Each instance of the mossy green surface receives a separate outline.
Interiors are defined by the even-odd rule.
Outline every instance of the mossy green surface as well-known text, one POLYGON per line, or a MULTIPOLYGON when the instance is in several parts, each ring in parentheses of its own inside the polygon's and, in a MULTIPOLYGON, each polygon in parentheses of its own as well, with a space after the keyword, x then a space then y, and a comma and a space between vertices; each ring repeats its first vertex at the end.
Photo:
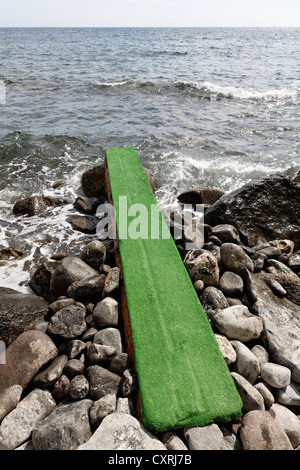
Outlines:
MULTIPOLYGON (((152 205, 158 207, 145 173, 135 150, 128 148, 122 149, 106 149, 106 159, 110 181, 111 192, 116 214, 117 229, 120 253, 133 342, 136 370, 138 378, 142 420, 145 426, 152 430, 161 431, 192 426, 203 426, 216 421, 223 422, 230 421, 241 415, 242 403, 212 330, 172 238, 163 238, 151 239, 151 228, 150 217, 152 205), (124 237, 124 226, 130 229, 130 224, 138 221, 139 213, 128 218, 119 196, 126 196, 128 209, 134 204, 141 204, 149 210, 148 239, 124 237)), ((160 211, 162 227, 167 228, 160 211)))

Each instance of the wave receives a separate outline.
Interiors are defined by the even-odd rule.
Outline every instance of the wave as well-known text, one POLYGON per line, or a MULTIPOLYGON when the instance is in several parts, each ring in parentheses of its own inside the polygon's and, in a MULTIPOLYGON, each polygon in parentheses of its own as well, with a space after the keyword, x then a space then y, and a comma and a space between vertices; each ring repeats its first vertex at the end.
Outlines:
POLYGON ((182 81, 175 80, 171 82, 163 83, 148 81, 144 82, 129 80, 100 82, 96 80, 90 84, 98 89, 116 91, 122 90, 127 91, 135 91, 160 94, 179 94, 200 99, 204 99, 212 101, 230 100, 242 102, 251 102, 281 104, 298 101, 300 94, 300 86, 295 86, 280 88, 261 89, 253 87, 239 87, 231 85, 225 86, 218 85, 207 81, 196 82, 182 81))

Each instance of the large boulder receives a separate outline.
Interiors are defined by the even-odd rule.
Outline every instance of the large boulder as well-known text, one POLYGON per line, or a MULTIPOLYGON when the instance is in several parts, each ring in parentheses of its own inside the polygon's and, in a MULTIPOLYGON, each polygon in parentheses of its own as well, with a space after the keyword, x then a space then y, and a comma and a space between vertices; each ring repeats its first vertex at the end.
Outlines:
POLYGON ((22 333, 33 328, 35 324, 44 319, 48 312, 48 303, 43 299, 33 294, 29 294, 21 293, 12 289, 0 287, 0 340, 5 342, 6 347, 22 333))
POLYGON ((300 206, 299 202, 300 190, 299 184, 287 177, 281 176, 275 176, 248 183, 241 188, 225 195, 206 211, 204 222, 213 226, 220 224, 233 224, 238 230, 243 243, 251 246, 277 239, 289 239, 295 242, 295 246, 296 250, 300 248, 300 206))

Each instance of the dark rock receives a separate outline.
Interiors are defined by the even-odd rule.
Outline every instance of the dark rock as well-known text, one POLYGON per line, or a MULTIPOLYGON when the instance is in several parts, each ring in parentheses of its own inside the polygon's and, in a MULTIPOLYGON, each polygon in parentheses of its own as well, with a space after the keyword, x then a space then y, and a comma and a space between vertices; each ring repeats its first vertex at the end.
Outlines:
POLYGON ((32 436, 33 445, 36 450, 74 450, 89 440, 92 435, 89 422, 89 411, 93 403, 92 400, 85 399, 69 404, 62 404, 55 408, 53 412, 33 429, 32 436))
POLYGON ((82 189, 87 197, 93 197, 98 198, 103 201, 107 199, 107 193, 105 177, 105 169, 104 164, 100 166, 96 166, 90 169, 83 173, 81 180, 82 189))
POLYGON ((210 208, 206 211, 205 218, 205 222, 211 225, 224 224, 231 224, 235 226, 239 232, 242 242, 247 245, 252 246, 272 240, 277 239, 289 239, 295 242, 296 250, 300 245, 300 223, 299 184, 294 182, 289 178, 282 176, 276 176, 262 179, 257 181, 250 182, 237 190, 225 195, 210 208))
POLYGON ((94 240, 86 245, 81 254, 81 258, 90 266, 94 269, 98 271, 99 271, 101 267, 105 261, 106 257, 106 246, 99 240, 94 240))
POLYGON ((201 300, 203 308, 207 315, 212 318, 217 311, 225 309, 229 307, 228 301, 226 299, 222 291, 215 287, 210 286, 205 288, 202 295, 201 300))
POLYGON ((70 382, 69 378, 65 375, 61 375, 54 385, 52 393, 54 399, 58 402, 62 400, 68 396, 69 392, 70 382))
POLYGON ((96 295, 101 296, 103 288, 105 283, 106 277, 103 273, 100 275, 96 275, 88 277, 78 281, 76 281, 69 286, 67 291, 67 295, 72 298, 76 299, 84 297, 96 295))
POLYGON ((51 314, 55 314, 58 311, 75 303, 75 300, 70 298, 66 298, 66 299, 57 300, 49 305, 49 311, 51 314))
POLYGON ((222 197, 225 193, 219 189, 211 188, 201 188, 197 189, 188 190, 180 194, 178 197, 179 202, 186 204, 190 204, 194 205, 199 204, 203 204, 208 207, 212 205, 222 197))
POLYGON ((110 296, 114 296, 118 291, 119 287, 120 275, 120 269, 117 267, 115 267, 111 269, 106 278, 103 290, 103 298, 110 296))
POLYGON ((252 261, 250 258, 240 246, 232 243, 223 243, 220 249, 220 254, 223 265, 226 270, 231 271, 238 274, 242 269, 247 268, 250 272, 254 272, 254 266, 252 261))
POLYGON ((94 402, 93 406, 91 407, 90 414, 90 418, 93 429, 96 429, 100 424, 103 419, 108 415, 115 412, 117 404, 116 395, 111 394, 105 396, 94 402))
POLYGON ((102 329, 100 328, 115 327, 119 324, 119 307, 118 302, 114 299, 110 297, 107 297, 101 301, 97 303, 93 311, 93 319, 97 328, 102 329))
POLYGON ((77 375, 71 380, 69 390, 69 394, 73 400, 81 400, 87 397, 87 396, 89 392, 89 383, 87 379, 86 379, 84 375, 77 375))
POLYGON ((71 223, 73 230, 79 231, 84 233, 87 234, 94 234, 96 233, 96 229, 99 222, 99 219, 95 216, 89 215, 85 215, 87 216, 78 216, 72 217, 68 219, 68 222, 71 223))
POLYGON ((48 312, 48 303, 43 299, 32 294, 26 294, 0 287, 0 340, 5 342, 6 346, 12 343, 21 333, 33 329, 36 324, 45 318, 48 312))
POLYGON ((235 273, 229 271, 225 271, 223 275, 221 277, 219 283, 219 288, 223 293, 226 297, 241 298, 243 295, 243 288, 244 286, 243 281, 241 277, 235 273))
POLYGON ((116 349, 112 346, 102 345, 93 343, 89 346, 87 355, 88 359, 91 364, 96 364, 107 365, 112 359, 114 357, 118 354, 117 353, 116 349))
POLYGON ((131 364, 131 361, 130 356, 126 353, 123 353, 116 355, 111 361, 109 365, 109 370, 114 373, 119 375, 122 376, 125 370, 129 368, 131 364))
POLYGON ((74 206, 78 211, 88 215, 91 215, 96 214, 97 209, 101 202, 102 201, 98 198, 90 197, 92 198, 87 198, 83 196, 78 196, 80 197, 77 197, 74 203, 74 206))
POLYGON ((83 362, 78 359, 70 359, 66 364, 62 373, 66 376, 71 380, 77 375, 82 375, 85 367, 83 362))
POLYGON ((58 298, 60 296, 66 295, 68 287, 75 281, 79 281, 85 278, 92 276, 98 275, 99 273, 84 262, 81 258, 75 257, 67 257, 62 260, 58 266, 52 274, 50 284, 50 290, 51 294, 54 298, 58 298))
POLYGON ((288 265, 293 271, 298 272, 300 271, 300 252, 299 252, 292 254, 288 261, 288 265))
POLYGON ((58 352, 57 348, 49 336, 42 332, 35 330, 31 330, 20 334, 8 347, 6 351, 6 363, 0 366, 0 390, 4 390, 13 385, 19 385, 25 388, 42 367, 46 366, 47 364, 57 356, 58 352))
POLYGON ((128 369, 126 369, 123 374, 121 380, 120 385, 121 393, 123 397, 128 397, 132 396, 137 392, 138 388, 138 383, 137 376, 134 370, 128 369))
POLYGON ((86 349, 86 343, 83 341, 76 339, 69 342, 67 348, 67 352, 69 359, 73 359, 86 349))
POLYGON ((92 365, 86 369, 86 376, 89 382, 90 386, 90 395, 93 400, 97 400, 104 396, 109 394, 113 394, 117 395, 121 378, 120 376, 116 374, 111 372, 104 368, 98 365, 92 365))
POLYGON ((20 200, 15 203, 13 207, 13 211, 15 215, 25 215, 32 216, 40 214, 50 207, 60 206, 68 203, 68 201, 46 196, 33 196, 20 200))
POLYGON ((45 388, 49 387, 55 383, 59 378, 62 374, 64 367, 68 360, 68 357, 65 355, 56 357, 53 362, 44 370, 34 377, 33 383, 37 385, 45 388))
POLYGON ((85 320, 85 310, 75 305, 72 305, 60 310, 52 316, 49 322, 48 329, 48 333, 67 339, 73 339, 81 335, 87 328, 85 320))
POLYGON ((31 278, 29 282, 29 286, 33 291, 37 295, 42 297, 49 302, 53 303, 56 299, 55 295, 51 292, 50 287, 51 279, 52 275, 59 265, 59 262, 52 261, 54 262, 46 262, 37 267, 31 278))
POLYGON ((97 344, 102 344, 110 346, 113 346, 116 350, 118 354, 122 353, 123 351, 123 347, 121 334, 119 329, 117 328, 109 327, 100 330, 95 334, 93 342, 97 344))
POLYGON ((213 227, 212 236, 214 236, 218 238, 222 243, 227 243, 225 242, 238 244, 240 243, 240 239, 239 234, 237 230, 233 225, 225 224, 221 224, 213 227))

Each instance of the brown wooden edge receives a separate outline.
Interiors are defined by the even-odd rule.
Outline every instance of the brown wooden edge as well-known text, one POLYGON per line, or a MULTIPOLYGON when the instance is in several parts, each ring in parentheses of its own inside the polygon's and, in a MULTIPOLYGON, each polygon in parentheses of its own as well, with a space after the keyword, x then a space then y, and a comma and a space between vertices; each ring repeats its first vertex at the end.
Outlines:
MULTIPOLYGON (((119 248, 119 244, 117 235, 117 231, 115 228, 114 232, 115 236, 114 241, 114 252, 116 265, 120 270, 120 286, 121 308, 123 320, 125 337, 127 351, 129 355, 132 362, 132 369, 136 371, 135 364, 134 349, 131 331, 127 301, 126 296, 122 266, 119 248)), ((105 157, 104 161, 105 175, 105 179, 109 204, 113 207, 113 202, 111 193, 111 189, 107 164, 105 157)), ((136 404, 138 415, 139 420, 142 421, 141 417, 140 406, 139 394, 137 392, 136 400, 136 404)), ((114 219, 115 214, 112 210, 110 215, 111 219, 111 222, 116 229, 115 217, 114 219)))

